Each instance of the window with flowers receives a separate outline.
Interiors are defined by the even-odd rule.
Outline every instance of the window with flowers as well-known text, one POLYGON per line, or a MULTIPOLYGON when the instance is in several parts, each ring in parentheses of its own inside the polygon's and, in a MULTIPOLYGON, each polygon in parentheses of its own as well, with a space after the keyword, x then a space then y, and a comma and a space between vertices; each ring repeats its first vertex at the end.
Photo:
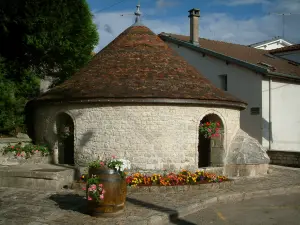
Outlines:
POLYGON ((206 123, 201 123, 199 129, 200 133, 204 135, 205 138, 218 137, 221 135, 221 127, 220 122, 204 122, 206 123))

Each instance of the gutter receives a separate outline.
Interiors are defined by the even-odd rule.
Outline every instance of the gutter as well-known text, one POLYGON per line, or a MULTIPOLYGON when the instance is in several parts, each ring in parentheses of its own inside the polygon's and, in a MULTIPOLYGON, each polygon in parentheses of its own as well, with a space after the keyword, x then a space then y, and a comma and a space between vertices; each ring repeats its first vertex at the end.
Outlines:
POLYGON ((269 69, 241 60, 213 51, 209 49, 204 48, 200 46, 196 46, 188 42, 177 39, 164 34, 160 34, 159 37, 160 37, 164 40, 170 41, 176 44, 188 47, 189 48, 202 53, 210 55, 228 62, 234 63, 249 69, 262 74, 269 77, 274 77, 282 79, 292 80, 296 81, 300 81, 300 77, 295 75, 292 75, 281 73, 270 71, 269 69))
POLYGON ((100 98, 84 98, 56 99, 42 99, 36 98, 38 99, 33 99, 25 104, 27 105, 37 103, 51 103, 57 105, 69 103, 76 104, 86 103, 91 104, 95 103, 108 104, 117 104, 115 103, 124 104, 138 104, 142 103, 147 104, 171 104, 178 105, 182 104, 189 105, 195 105, 206 106, 221 107, 236 108, 234 109, 244 110, 247 106, 247 104, 243 102, 223 100, 211 99, 204 100, 198 99, 181 99, 159 98, 133 98, 135 97, 129 98, 104 98, 98 97, 100 98))
POLYGON ((269 150, 273 149, 272 148, 272 79, 273 78, 269 77, 269 150))

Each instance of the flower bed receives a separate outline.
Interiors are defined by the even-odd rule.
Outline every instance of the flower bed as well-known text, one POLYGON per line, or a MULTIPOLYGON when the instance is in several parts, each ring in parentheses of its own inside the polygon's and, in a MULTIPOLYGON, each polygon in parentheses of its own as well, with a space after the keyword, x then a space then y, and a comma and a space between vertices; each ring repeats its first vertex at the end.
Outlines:
POLYGON ((209 173, 204 171, 200 171, 200 170, 193 173, 187 170, 182 170, 181 172, 177 173, 164 173, 163 175, 159 174, 155 174, 151 175, 150 176, 139 173, 135 173, 131 175, 126 177, 126 182, 128 186, 168 186, 189 185, 193 185, 207 183, 218 183, 229 180, 228 179, 228 178, 224 176, 218 176, 212 173, 209 173))
POLYGON ((31 158, 32 155, 38 154, 42 156, 48 156, 50 153, 48 149, 44 146, 31 144, 27 144, 23 146, 22 144, 18 144, 14 145, 9 145, 3 149, 3 153, 4 155, 7 154, 12 153, 17 157, 21 157, 25 159, 31 158))
MULTIPOLYGON (((187 170, 183 170, 178 173, 172 173, 174 172, 169 173, 165 172, 162 174, 157 174, 147 175, 140 173, 135 173, 127 176, 126 179, 127 186, 132 187, 149 187, 154 186, 161 187, 166 186, 164 187, 171 186, 186 186, 204 184, 219 183, 230 180, 225 176, 219 176, 213 173, 198 170, 194 173, 187 170)), ((81 175, 81 183, 85 184, 87 180, 87 175, 81 175)))

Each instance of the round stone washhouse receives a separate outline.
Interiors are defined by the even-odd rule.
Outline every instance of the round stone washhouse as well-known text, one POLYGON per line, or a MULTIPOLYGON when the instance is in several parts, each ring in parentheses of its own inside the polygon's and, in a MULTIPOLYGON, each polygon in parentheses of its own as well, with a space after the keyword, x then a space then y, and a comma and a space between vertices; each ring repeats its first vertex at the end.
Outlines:
POLYGON ((31 120, 33 125, 31 129, 31 136, 38 143, 46 143, 56 152, 54 162, 61 164, 73 164, 86 167, 88 163, 101 157, 114 155, 130 160, 134 169, 155 170, 167 169, 178 170, 182 168, 193 169, 214 164, 221 164, 234 134, 240 128, 240 111, 246 107, 246 103, 217 88, 205 78, 193 67, 171 49, 155 34, 148 28, 138 21, 123 32, 105 48, 95 55, 89 64, 76 73, 68 80, 45 93, 30 102, 31 120), (219 121, 223 131, 221 140, 217 141, 220 154, 210 155, 213 149, 199 134, 199 123, 210 118, 215 121, 219 121), (59 123, 70 124, 66 134, 59 132, 60 128, 66 126, 59 123), (60 141, 63 137, 69 141, 60 141))

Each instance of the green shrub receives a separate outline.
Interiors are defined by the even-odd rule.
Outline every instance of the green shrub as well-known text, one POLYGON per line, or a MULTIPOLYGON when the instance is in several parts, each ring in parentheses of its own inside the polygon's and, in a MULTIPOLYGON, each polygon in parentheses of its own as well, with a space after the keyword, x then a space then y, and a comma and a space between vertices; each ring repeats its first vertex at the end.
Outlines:
POLYGON ((4 149, 3 153, 6 154, 10 152, 14 153, 16 156, 20 156, 25 158, 29 158, 33 155, 39 153, 43 156, 46 156, 50 154, 50 152, 46 146, 40 145, 28 144, 24 146, 21 145, 21 144, 18 144, 14 145, 9 145, 6 147, 4 149))

